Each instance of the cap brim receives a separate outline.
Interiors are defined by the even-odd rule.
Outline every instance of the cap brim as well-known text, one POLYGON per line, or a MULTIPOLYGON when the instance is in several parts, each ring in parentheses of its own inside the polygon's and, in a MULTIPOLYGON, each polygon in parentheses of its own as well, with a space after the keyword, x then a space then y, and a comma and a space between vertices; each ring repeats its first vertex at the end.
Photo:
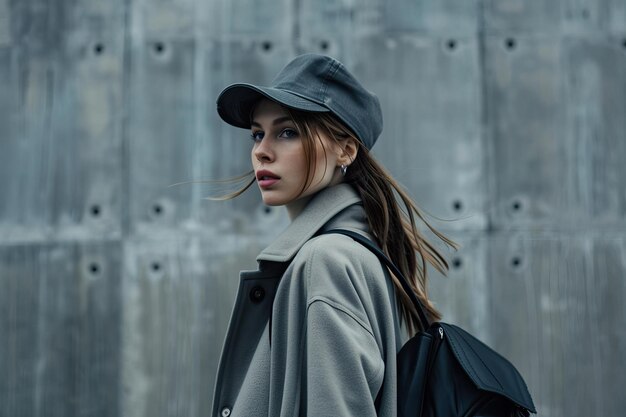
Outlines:
POLYGON ((287 107, 303 111, 318 112, 329 112, 330 110, 322 105, 299 96, 293 93, 287 91, 269 87, 261 87, 250 84, 242 83, 230 85, 223 90, 218 97, 217 102, 217 111, 221 118, 226 122, 237 127, 249 129, 251 126, 250 119, 251 111, 258 100, 265 97, 287 107))

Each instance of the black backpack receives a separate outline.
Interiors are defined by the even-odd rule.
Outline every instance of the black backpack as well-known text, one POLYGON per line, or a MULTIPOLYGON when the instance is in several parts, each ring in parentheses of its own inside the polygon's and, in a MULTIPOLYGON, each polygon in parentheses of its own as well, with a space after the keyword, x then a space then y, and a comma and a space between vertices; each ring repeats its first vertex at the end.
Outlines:
POLYGON ((424 309, 422 305, 405 278, 387 256, 371 241, 358 233, 341 229, 332 229, 321 234, 337 233, 349 236, 373 252, 393 273, 398 279, 416 307, 423 330, 408 340, 397 354, 398 384, 398 417, 479 417, 528 417, 530 412, 536 413, 534 404, 523 379, 517 370, 508 360, 468 333, 455 325, 439 322, 428 323, 424 309))

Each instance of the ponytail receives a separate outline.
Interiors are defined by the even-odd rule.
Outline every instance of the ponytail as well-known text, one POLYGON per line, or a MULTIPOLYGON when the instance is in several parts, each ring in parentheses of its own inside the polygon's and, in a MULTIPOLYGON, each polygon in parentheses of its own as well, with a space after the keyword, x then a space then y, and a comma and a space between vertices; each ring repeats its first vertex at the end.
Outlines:
MULTIPOLYGON (((350 166, 343 181, 353 185, 361 197, 371 232, 382 250, 399 269, 408 280, 413 290, 425 308, 430 322, 441 320, 442 316, 429 299, 427 289, 427 264, 431 264, 436 270, 445 275, 449 269, 448 263, 438 250, 430 244, 417 227, 416 217, 420 219, 434 234, 446 244, 457 250, 461 247, 431 226, 417 205, 385 168, 373 157, 365 147, 360 146, 356 157, 350 166)), ((420 322, 414 305, 400 283, 399 279, 390 272, 396 293, 399 299, 401 312, 411 334, 421 330, 420 322)), ((350 137, 360 143, 352 133, 330 115, 322 114, 317 116, 318 126, 328 136, 339 142, 350 137)))

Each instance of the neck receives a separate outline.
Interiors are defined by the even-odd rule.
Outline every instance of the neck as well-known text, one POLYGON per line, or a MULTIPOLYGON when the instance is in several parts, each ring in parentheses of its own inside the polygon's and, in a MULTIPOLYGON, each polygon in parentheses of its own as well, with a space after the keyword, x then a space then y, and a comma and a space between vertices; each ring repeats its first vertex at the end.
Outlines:
POLYGON ((299 215, 310 200, 312 196, 306 196, 293 201, 287 204, 286 207, 290 220, 292 221, 299 215))

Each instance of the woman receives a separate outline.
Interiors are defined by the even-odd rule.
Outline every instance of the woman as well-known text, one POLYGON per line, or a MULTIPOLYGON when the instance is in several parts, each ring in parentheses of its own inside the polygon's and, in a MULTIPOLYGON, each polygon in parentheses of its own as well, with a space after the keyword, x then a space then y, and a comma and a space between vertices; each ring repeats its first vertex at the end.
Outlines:
POLYGON ((274 79, 270 88, 246 84, 233 84, 222 91, 217 101, 219 115, 229 124, 251 130, 251 161, 255 176, 245 188, 227 197, 237 196, 256 181, 265 205, 285 205, 292 222, 285 231, 257 257, 258 271, 241 271, 241 281, 218 370, 212 415, 225 417, 254 416, 396 416, 396 354, 409 334, 420 329, 411 303, 398 282, 369 250, 345 235, 321 233, 331 229, 349 229, 374 240, 411 281, 414 289, 427 309, 431 320, 440 320, 440 315, 426 296, 426 262, 445 274, 448 262, 420 235, 415 222, 415 215, 448 245, 457 246, 429 225, 409 197, 369 153, 382 130, 382 115, 378 98, 365 89, 338 61, 324 55, 306 54, 293 59, 274 79))

